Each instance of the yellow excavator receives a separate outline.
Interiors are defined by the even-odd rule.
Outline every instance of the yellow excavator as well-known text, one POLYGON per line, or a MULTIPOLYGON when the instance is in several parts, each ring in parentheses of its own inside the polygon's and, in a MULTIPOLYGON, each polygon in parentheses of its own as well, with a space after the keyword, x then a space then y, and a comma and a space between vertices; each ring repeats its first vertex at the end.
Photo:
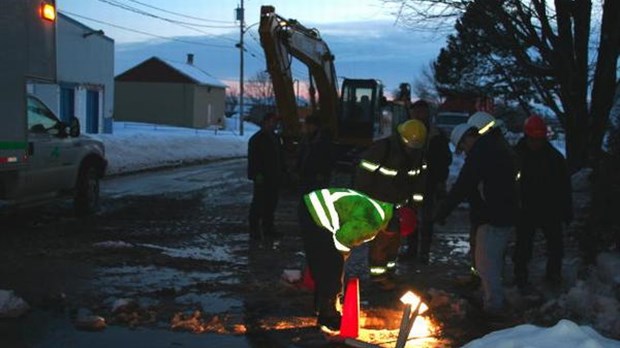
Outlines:
POLYGON ((348 157, 370 145, 374 140, 389 136, 396 125, 408 117, 403 103, 388 103, 383 94, 383 86, 378 79, 344 79, 339 94, 337 77, 334 62, 335 58, 317 29, 307 28, 294 19, 287 19, 275 13, 274 6, 262 6, 259 30, 261 44, 265 54, 267 65, 267 70, 270 75, 275 96, 277 110, 282 119, 282 138, 287 149, 293 149, 301 134, 301 126, 306 115, 313 113, 318 115, 324 128, 331 132, 340 157, 348 157), (291 66, 294 58, 308 67, 309 83, 310 111, 298 107, 291 66))

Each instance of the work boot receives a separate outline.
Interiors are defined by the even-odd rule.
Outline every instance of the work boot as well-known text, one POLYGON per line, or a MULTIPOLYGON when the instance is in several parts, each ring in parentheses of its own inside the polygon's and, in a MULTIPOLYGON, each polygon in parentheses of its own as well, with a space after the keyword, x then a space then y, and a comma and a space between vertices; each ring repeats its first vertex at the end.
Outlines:
POLYGON ((331 299, 320 298, 322 299, 318 299, 318 320, 317 322, 318 326, 323 326, 332 331, 339 331, 341 322, 341 315, 336 309, 336 298, 331 299))
POLYGON ((429 253, 423 252, 419 254, 416 261, 421 265, 428 265, 430 257, 429 258, 429 253))
POLYGON ((341 315, 338 313, 337 315, 331 316, 327 316, 319 314, 318 319, 318 326, 320 327, 324 327, 330 331, 332 332, 336 332, 340 331, 341 321, 341 315))
POLYGON ((520 277, 516 277, 514 282, 517 287, 520 291, 525 291, 530 285, 528 280, 526 279, 528 278, 520 277))

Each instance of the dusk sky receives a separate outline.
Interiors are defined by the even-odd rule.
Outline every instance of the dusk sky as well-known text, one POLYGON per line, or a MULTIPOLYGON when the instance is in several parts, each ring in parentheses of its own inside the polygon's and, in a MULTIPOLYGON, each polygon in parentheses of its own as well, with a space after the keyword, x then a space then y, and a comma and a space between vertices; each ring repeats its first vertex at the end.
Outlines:
MULTIPOLYGON (((239 40, 239 22, 235 20, 235 10, 241 2, 237 0, 56 0, 60 11, 96 30, 102 29, 107 36, 115 40, 115 73, 120 73, 148 58, 155 56, 177 61, 184 61, 187 53, 195 53, 195 64, 229 85, 236 85, 239 74, 239 50, 234 46, 239 40)), ((287 0, 272 1, 244 0, 247 33, 243 36, 246 48, 245 77, 250 78, 266 67, 257 29, 261 5, 273 5, 280 16, 299 20, 305 26, 318 29, 336 57, 335 63, 338 76, 353 78, 375 78, 384 82, 386 91, 391 92, 402 82, 413 82, 437 55, 446 38, 409 30, 396 24, 395 15, 396 9, 388 7, 380 0, 321 0, 309 1, 287 0)), ((302 81, 307 80, 306 68, 300 64, 294 64, 294 77, 302 81)))
MULTIPOLYGON (((206 33, 216 35, 228 32, 239 32, 238 23, 235 19, 235 10, 240 4, 239 0, 116 0, 57 0, 59 10, 113 24, 166 37, 185 36, 202 36, 206 33), (175 24, 134 12, 137 10, 183 22, 175 24), (189 26, 200 31, 182 26, 189 26)), ((318 24, 384 20, 394 20, 391 9, 386 7, 380 0, 316 0, 310 1, 288 0, 261 1, 257 0, 245 0, 246 26, 251 26, 259 21, 260 9, 261 5, 274 5, 277 13, 289 18, 296 18, 303 22, 318 24)), ((149 36, 97 23, 103 26, 107 35, 113 37, 117 43, 122 43, 148 40, 149 36)), ((81 17, 86 24, 90 21, 81 17)))

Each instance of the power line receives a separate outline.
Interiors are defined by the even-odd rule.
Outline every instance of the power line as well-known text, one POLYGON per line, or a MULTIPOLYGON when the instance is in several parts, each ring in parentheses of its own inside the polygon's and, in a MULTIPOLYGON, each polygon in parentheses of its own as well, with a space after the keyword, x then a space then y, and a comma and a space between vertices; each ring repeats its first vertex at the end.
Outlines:
POLYGON ((107 25, 111 27, 145 35, 162 39, 171 41, 175 41, 190 44, 211 47, 225 48, 234 49, 234 46, 230 46, 214 44, 210 44, 187 40, 179 39, 172 37, 167 37, 138 30, 126 27, 95 19, 74 13, 64 10, 60 13, 68 14, 72 16, 80 18, 91 21, 97 23, 107 25))
POLYGON ((189 28, 194 30, 198 30, 194 27, 211 28, 230 29, 237 27, 233 25, 222 26, 224 25, 208 25, 196 23, 181 21, 157 15, 152 13, 124 3, 114 0, 97 0, 103 3, 131 12, 141 15, 157 19, 189 28))
POLYGON ((163 12, 171 14, 190 19, 193 19, 206 22, 221 23, 229 23, 229 21, 217 20, 201 18, 202 17, 196 17, 179 13, 161 8, 148 4, 135 0, 127 0, 138 4, 139 4, 143 6, 157 10, 163 12))

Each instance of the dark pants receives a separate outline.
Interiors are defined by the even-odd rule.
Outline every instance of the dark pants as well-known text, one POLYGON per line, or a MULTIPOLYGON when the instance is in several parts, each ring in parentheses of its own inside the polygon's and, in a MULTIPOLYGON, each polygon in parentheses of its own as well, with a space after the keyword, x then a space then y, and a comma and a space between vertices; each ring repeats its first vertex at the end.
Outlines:
POLYGON ((428 257, 432 241, 433 227, 432 217, 434 210, 434 194, 426 194, 423 207, 419 209, 420 213, 420 220, 416 231, 407 237, 408 245, 408 253, 412 256, 418 256, 428 257))
POLYGON ((249 217, 250 238, 257 240, 263 237, 267 239, 273 239, 279 237, 276 233, 274 226, 274 216, 279 194, 279 184, 275 182, 269 182, 265 182, 260 184, 254 183, 253 198, 250 206, 249 217), (262 237, 260 230, 262 226, 262 237))
POLYGON ((517 283, 521 282, 523 285, 528 279, 528 264, 532 257, 533 251, 534 236, 537 228, 541 228, 544 234, 546 241, 547 258, 546 273, 546 277, 556 277, 561 275, 563 252, 563 238, 561 222, 546 222, 538 224, 523 219, 517 229, 517 236, 515 253, 514 257, 515 267, 514 272, 517 283))
POLYGON ((309 268, 315 282, 315 305, 320 315, 327 316, 337 315, 335 304, 338 297, 342 292, 344 273, 344 263, 346 259, 344 255, 339 252, 334 245, 332 233, 326 229, 316 225, 309 212, 303 200, 299 205, 299 220, 304 248, 309 268))
POLYGON ((474 223, 470 221, 469 240, 470 247, 470 251, 471 269, 472 267, 475 271, 476 269, 476 259, 475 255, 476 245, 476 232, 479 225, 474 223))
POLYGON ((397 258, 401 241, 401 237, 399 232, 387 230, 381 230, 369 244, 369 267, 387 267, 388 262, 394 262, 397 258))

